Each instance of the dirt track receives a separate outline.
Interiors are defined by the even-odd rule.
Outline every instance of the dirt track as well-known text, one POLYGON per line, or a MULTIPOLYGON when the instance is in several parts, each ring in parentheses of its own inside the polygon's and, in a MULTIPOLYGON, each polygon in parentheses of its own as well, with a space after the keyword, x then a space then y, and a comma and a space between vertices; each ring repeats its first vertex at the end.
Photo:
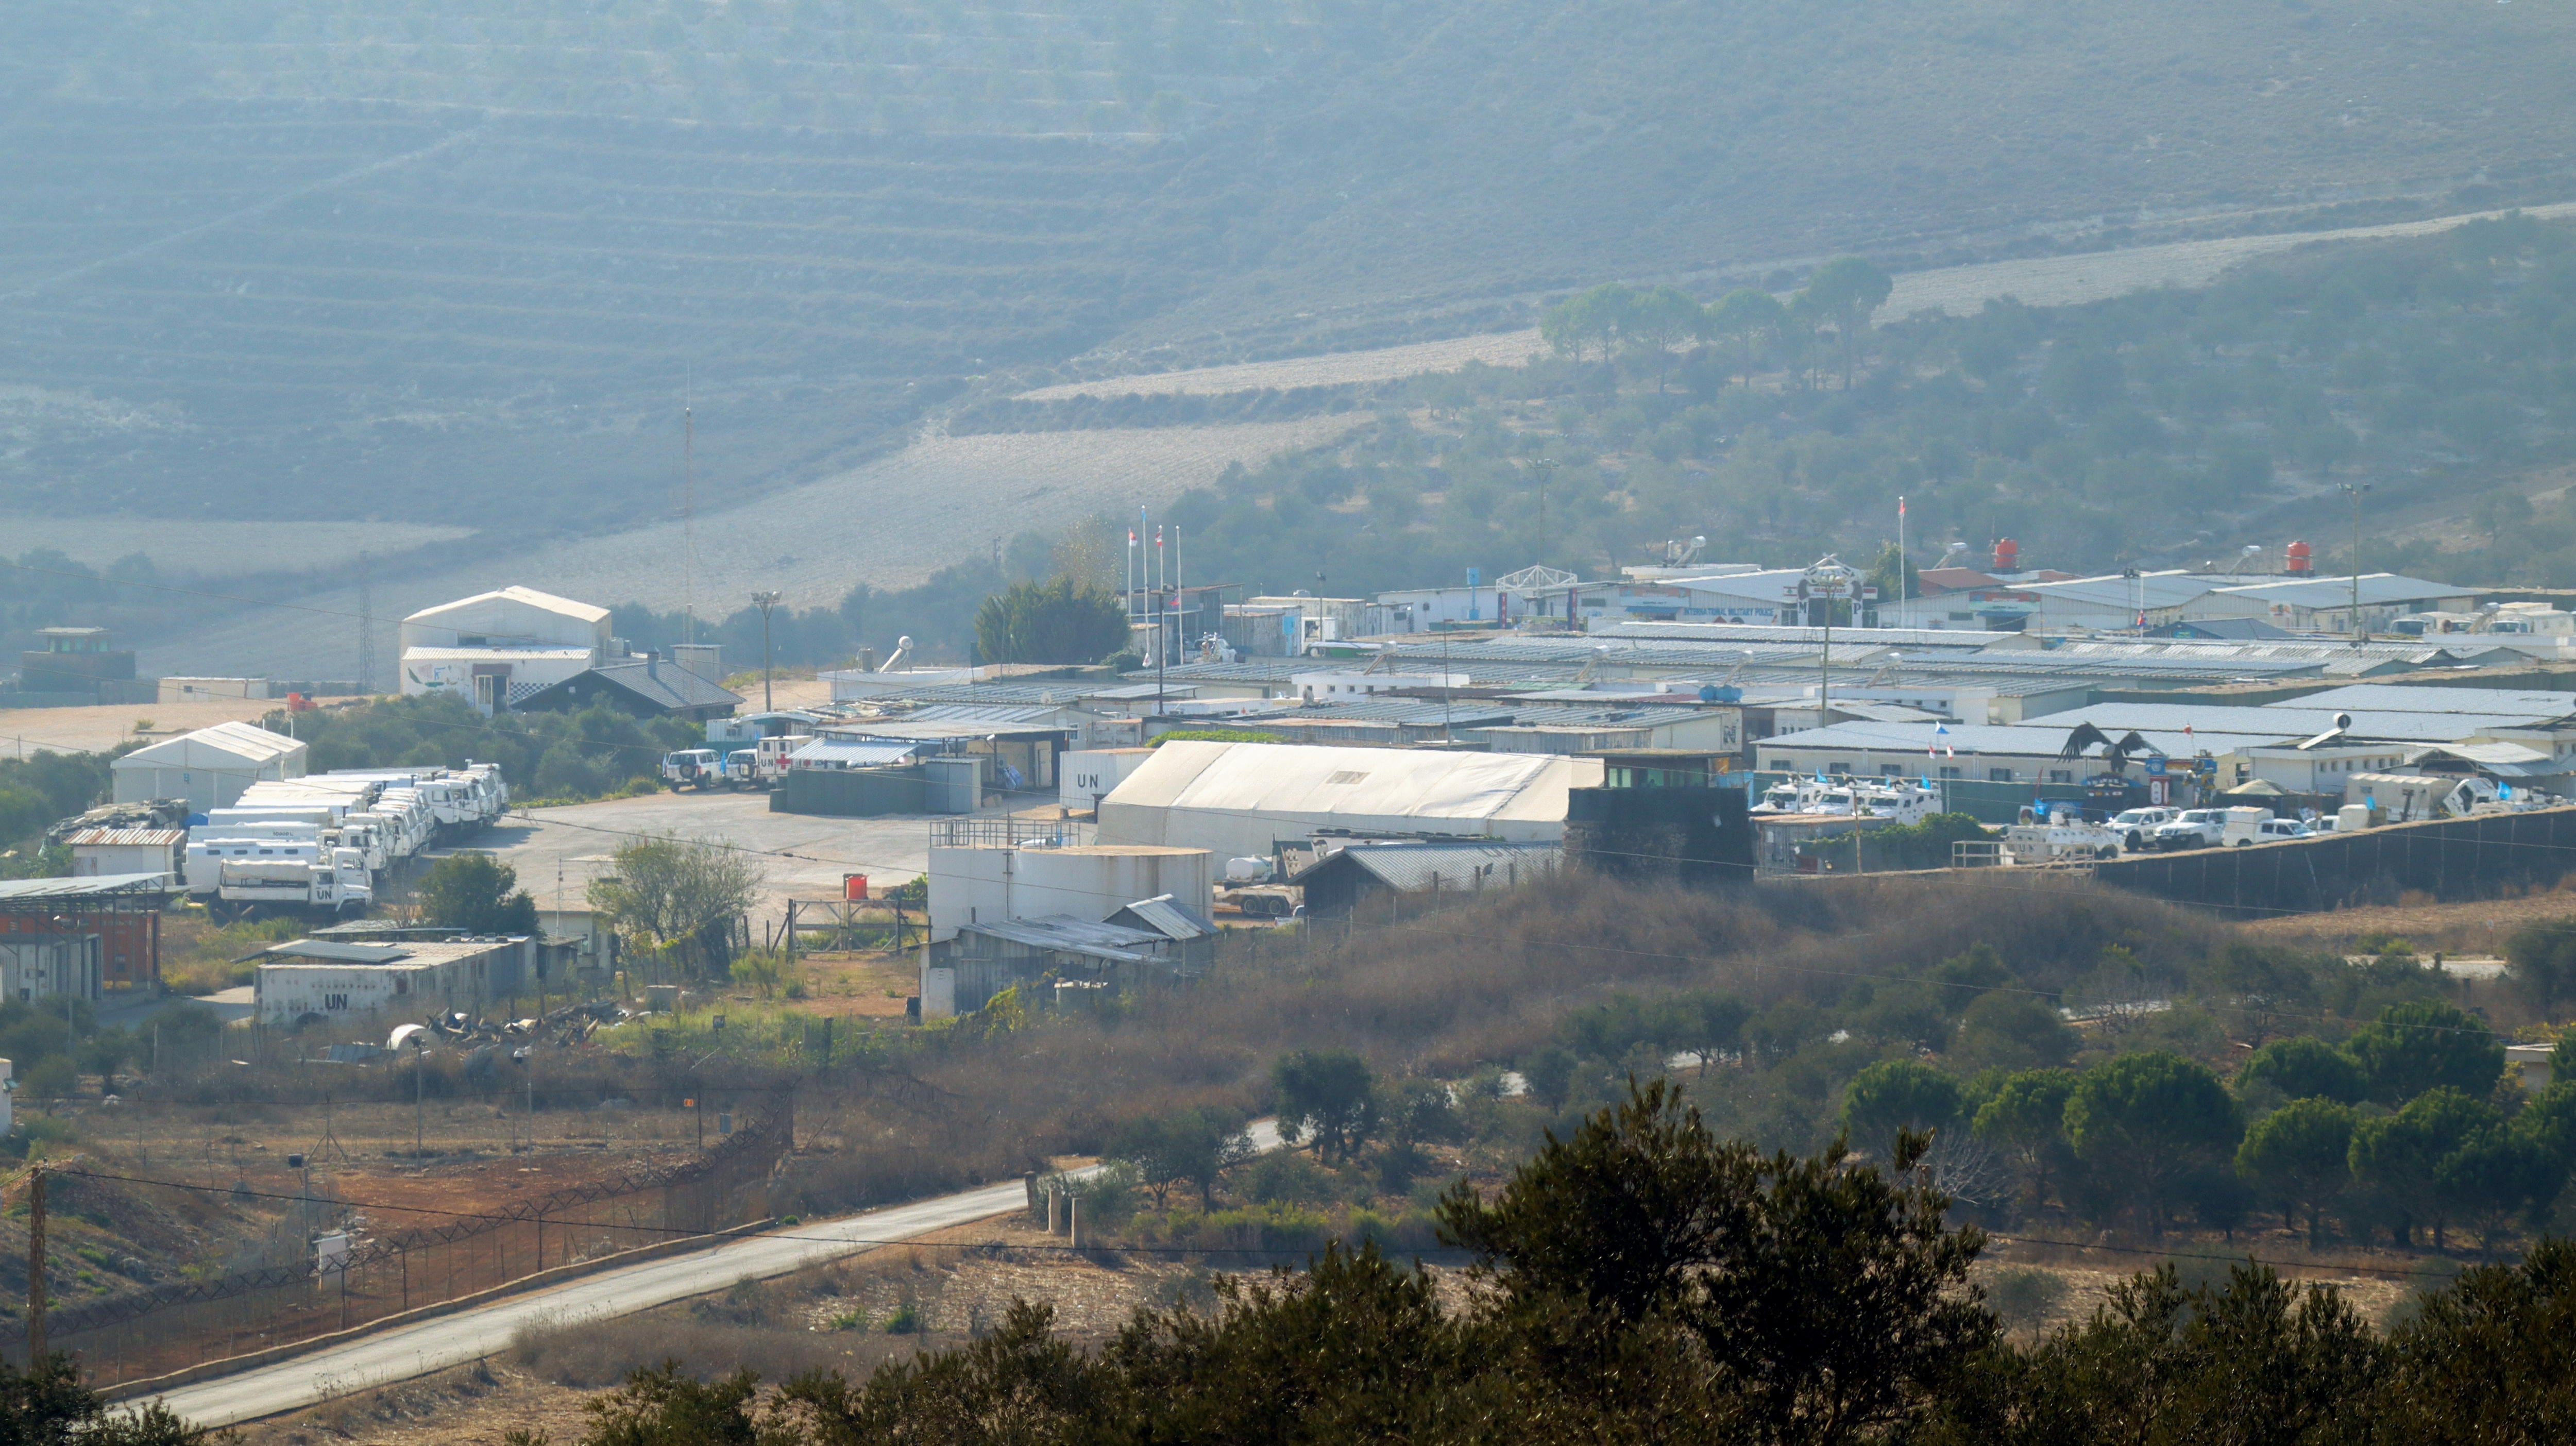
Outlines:
MULTIPOLYGON (((2075 305, 2152 287, 2201 287, 2240 262, 2309 245, 2429 234, 2497 213, 2483 212, 2422 221, 2333 230, 2185 241, 2115 251, 2010 260, 1899 275, 1893 292, 1875 319, 1884 324, 1927 309, 1958 313, 1976 310, 1988 300, 2011 295, 2030 305, 2075 305)), ((1546 347, 1535 329, 1372 350, 1144 375, 1123 376, 1041 388, 1022 394, 1025 400, 1057 400, 1080 396, 1199 394, 1372 382, 1456 369, 1473 360, 1513 366, 1546 347)), ((2542 219, 2576 215, 2576 203, 2532 208, 2526 213, 2542 219)))

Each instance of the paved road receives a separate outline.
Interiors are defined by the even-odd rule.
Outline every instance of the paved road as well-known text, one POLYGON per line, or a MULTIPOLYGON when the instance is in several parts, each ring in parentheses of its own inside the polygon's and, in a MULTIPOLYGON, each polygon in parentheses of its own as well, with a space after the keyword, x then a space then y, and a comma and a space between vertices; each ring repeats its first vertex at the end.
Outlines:
MULTIPOLYGON (((521 1327, 624 1315, 728 1287, 745 1278, 765 1278, 807 1269, 884 1244, 902 1242, 1024 1207, 1024 1185, 1015 1182, 800 1226, 679 1257, 632 1266, 503 1300, 480 1308, 395 1329, 230 1376, 185 1386, 170 1392, 165 1401, 178 1415, 204 1426, 228 1425, 305 1407, 331 1397, 433 1373, 502 1351, 521 1327)), ((1280 1146, 1275 1126, 1265 1120, 1253 1126, 1254 1143, 1264 1151, 1280 1146)))

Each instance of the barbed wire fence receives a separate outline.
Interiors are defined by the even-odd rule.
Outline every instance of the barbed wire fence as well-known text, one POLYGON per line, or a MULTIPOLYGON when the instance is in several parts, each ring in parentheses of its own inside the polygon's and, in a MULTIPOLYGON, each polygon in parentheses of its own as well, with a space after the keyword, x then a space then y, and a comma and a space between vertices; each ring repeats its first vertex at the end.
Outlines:
MULTIPOLYGON (((47 1312, 47 1349, 73 1354, 90 1386, 103 1388, 165 1375, 189 1366, 300 1342, 506 1286, 544 1271, 723 1231, 767 1216, 770 1182, 793 1146, 793 1091, 784 1088, 762 1093, 740 1127, 711 1147, 670 1165, 636 1165, 616 1175, 382 1234, 324 1194, 296 1199, 285 1226, 309 1233, 336 1214, 347 1237, 344 1251, 204 1279, 172 1281, 63 1305, 47 1312)), ((0 1358, 23 1365, 28 1351, 24 1318, 0 1324, 0 1358)))

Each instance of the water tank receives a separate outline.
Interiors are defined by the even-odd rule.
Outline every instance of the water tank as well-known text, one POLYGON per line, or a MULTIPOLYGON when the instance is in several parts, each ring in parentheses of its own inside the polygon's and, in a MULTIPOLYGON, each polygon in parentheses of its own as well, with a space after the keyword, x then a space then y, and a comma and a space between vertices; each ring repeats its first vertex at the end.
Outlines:
POLYGON ((2013 538, 2001 538, 1993 544, 1992 563, 1993 569, 1999 573, 2016 571, 2018 567, 2018 544, 2013 538))
POLYGON ((2310 545, 2303 540, 2290 543, 2286 550, 2285 570, 2292 575, 2304 576, 2312 573, 2312 550, 2310 545))
POLYGON ((861 901, 868 899, 868 877, 863 874, 848 873, 844 875, 844 899, 848 901, 861 901))

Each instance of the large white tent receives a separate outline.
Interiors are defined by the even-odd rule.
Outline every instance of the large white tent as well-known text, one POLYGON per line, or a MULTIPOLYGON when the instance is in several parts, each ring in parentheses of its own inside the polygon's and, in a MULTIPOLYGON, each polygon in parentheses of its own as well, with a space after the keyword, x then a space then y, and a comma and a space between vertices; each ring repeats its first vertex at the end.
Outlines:
POLYGON ((300 778, 306 773, 307 744, 244 722, 228 721, 154 743, 112 761, 113 800, 120 803, 167 798, 186 798, 191 813, 199 814, 234 803, 253 782, 300 778))
POLYGON ((1570 788, 1602 785, 1605 767, 1600 759, 1545 755, 1193 741, 1167 742, 1096 806, 1101 842, 1206 848, 1219 857, 1268 856, 1275 842, 1330 828, 1373 834, 1441 834, 1529 841, 1561 839, 1570 788))
POLYGON ((404 618, 400 628, 402 694, 455 692, 488 714, 503 709, 519 698, 599 665, 611 644, 610 610, 514 585, 422 610, 404 618))

